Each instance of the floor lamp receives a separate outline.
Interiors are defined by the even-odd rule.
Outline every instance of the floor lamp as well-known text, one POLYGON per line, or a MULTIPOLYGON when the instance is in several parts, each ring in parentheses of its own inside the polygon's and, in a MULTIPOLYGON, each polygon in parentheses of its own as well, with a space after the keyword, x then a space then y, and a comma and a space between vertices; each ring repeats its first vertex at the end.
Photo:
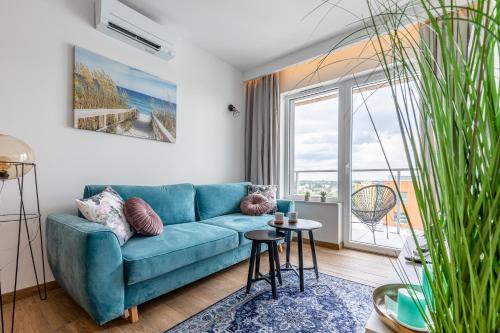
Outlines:
MULTIPOLYGON (((14 287, 12 303, 11 332, 14 332, 16 297, 19 267, 19 259, 21 252, 21 237, 22 225, 24 222, 28 242, 28 246, 30 253, 39 296, 41 300, 47 299, 47 292, 45 271, 43 239, 41 224, 41 217, 38 192, 36 165, 34 162, 34 154, 30 146, 22 141, 11 136, 0 134, 0 197, 6 181, 17 182, 17 186, 19 197, 19 208, 16 213, 8 214, 0 214, 0 223, 17 223, 17 248, 15 262, 15 268, 14 287), (36 196, 36 208, 35 212, 26 212, 24 195, 27 189, 25 187, 25 179, 32 169, 34 178, 34 189, 36 196), (42 285, 40 282, 34 255, 34 244, 37 237, 39 242, 42 260, 42 285), (36 225, 36 234, 32 237, 30 233, 28 221, 34 221, 36 225)), ((5 328, 3 298, 0 279, 0 317, 1 333, 8 331, 5 328)), ((0 273, 2 268, 0 265, 0 273)))

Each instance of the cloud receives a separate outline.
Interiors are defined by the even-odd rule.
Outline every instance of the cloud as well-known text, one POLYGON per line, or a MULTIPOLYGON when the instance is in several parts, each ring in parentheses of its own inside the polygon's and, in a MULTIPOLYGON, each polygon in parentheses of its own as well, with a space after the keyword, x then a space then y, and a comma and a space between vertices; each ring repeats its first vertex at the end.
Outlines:
MULTIPOLYGON (((352 145, 352 169, 369 169, 380 168, 387 169, 387 164, 384 158, 383 152, 380 143, 378 141, 374 141, 352 145)), ((394 168, 405 168, 408 166, 403 144, 401 138, 397 135, 389 135, 385 134, 381 136, 382 143, 390 164, 394 168)))
POLYGON ((362 144, 368 142, 373 142, 377 141, 377 138, 375 133, 372 128, 372 130, 356 130, 352 135, 352 142, 354 145, 358 144, 362 144))
POLYGON ((304 133, 296 133, 295 140, 296 144, 311 144, 326 143, 336 145, 338 140, 338 132, 333 130, 329 131, 310 132, 304 133))
MULTIPOLYGON (((352 161, 351 165, 353 169, 388 169, 382 150, 368 113, 370 111, 390 164, 394 168, 407 168, 407 162, 395 108, 389 87, 379 88, 373 93, 369 91, 363 93, 366 99, 366 105, 359 94, 354 94, 353 103, 352 154, 352 161)), ((295 170, 325 170, 338 169, 338 104, 336 98, 311 104, 295 106, 295 170)), ((353 178, 362 177, 366 179, 388 179, 388 172, 353 172, 353 178)), ((329 173, 306 173, 300 175, 301 179, 336 179, 337 174, 329 173)))
MULTIPOLYGON (((352 143, 352 169, 370 169, 377 168, 387 169, 387 163, 384 158, 383 152, 372 123, 370 119, 368 111, 370 112, 374 123, 390 164, 394 168, 407 168, 408 166, 396 111, 394 104, 390 87, 383 87, 373 91, 364 92, 365 103, 361 97, 361 94, 354 94, 353 99, 353 108, 354 112, 353 116, 352 143)), ((411 125, 415 127, 415 124, 413 120, 411 125)))
POLYGON ((296 170, 338 169, 338 163, 337 157, 338 153, 338 98, 333 98, 309 104, 295 106, 295 166, 296 170))

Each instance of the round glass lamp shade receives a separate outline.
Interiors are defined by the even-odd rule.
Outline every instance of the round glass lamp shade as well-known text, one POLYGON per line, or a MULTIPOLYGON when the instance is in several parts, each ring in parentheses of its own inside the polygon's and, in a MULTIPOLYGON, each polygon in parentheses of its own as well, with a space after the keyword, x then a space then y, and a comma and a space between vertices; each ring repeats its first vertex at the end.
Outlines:
POLYGON ((29 172, 33 168, 32 164, 34 161, 34 154, 30 146, 24 142, 14 137, 6 135, 0 134, 0 180, 16 179, 29 172))

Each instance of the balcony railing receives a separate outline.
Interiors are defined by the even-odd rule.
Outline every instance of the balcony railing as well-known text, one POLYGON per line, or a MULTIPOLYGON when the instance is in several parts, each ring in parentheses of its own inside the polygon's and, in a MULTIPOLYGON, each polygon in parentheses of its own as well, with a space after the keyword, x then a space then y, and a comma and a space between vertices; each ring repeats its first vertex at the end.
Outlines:
MULTIPOLYGON (((392 181, 392 177, 390 177, 390 170, 381 168, 372 168, 368 169, 351 169, 352 174, 366 172, 386 172, 388 176, 385 180, 380 177, 372 179, 367 179, 359 180, 359 182, 374 182, 392 181)), ((327 173, 338 174, 338 170, 330 169, 325 169, 323 170, 296 170, 294 173, 294 188, 296 189, 300 181, 300 174, 310 174, 327 173)), ((400 234, 402 220, 406 221, 406 217, 403 218, 401 214, 403 210, 401 206, 400 196, 396 195, 396 211, 394 219, 396 226, 396 230, 397 234, 400 234)), ((392 171, 395 176, 395 180, 397 187, 401 189, 401 185, 402 175, 403 172, 408 172, 411 170, 408 168, 393 168, 392 171)), ((358 182, 354 180, 351 180, 352 184, 358 182)), ((336 181, 337 177, 332 177, 336 181)), ((301 181, 307 181, 306 179, 301 181)))

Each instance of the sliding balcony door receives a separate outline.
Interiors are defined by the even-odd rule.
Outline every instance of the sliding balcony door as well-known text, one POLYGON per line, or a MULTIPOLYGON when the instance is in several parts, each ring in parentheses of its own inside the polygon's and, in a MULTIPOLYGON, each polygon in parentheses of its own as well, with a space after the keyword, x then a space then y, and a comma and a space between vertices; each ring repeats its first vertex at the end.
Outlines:
MULTIPOLYGON (((417 230, 423 228, 412 183, 396 111, 393 100, 391 87, 385 81, 371 82, 362 85, 358 83, 351 85, 350 116, 350 129, 349 138, 351 143, 347 153, 348 165, 346 177, 349 181, 344 189, 346 194, 343 201, 347 204, 344 210, 344 241, 347 246, 387 254, 393 254, 402 247, 406 239, 410 234, 409 217, 417 230), (352 193, 371 185, 382 185, 391 188, 396 194, 396 205, 382 218, 376 222, 375 228, 370 228, 366 222, 357 217, 352 213, 353 203, 351 199, 352 193), (397 194, 396 186, 401 190, 401 200, 397 194), (387 164, 386 157, 392 170, 392 176, 387 164), (408 216, 404 213, 403 204, 405 205, 408 216)), ((403 93, 408 86, 402 86, 398 89, 398 99, 404 98, 403 93)), ((411 126, 417 126, 413 120, 411 126)), ((409 84, 401 82, 400 86, 409 84)))
MULTIPOLYGON (((348 247, 392 255, 396 254, 410 234, 408 223, 409 218, 417 230, 422 228, 416 200, 392 95, 391 87, 385 82, 383 72, 350 78, 284 95, 285 117, 284 164, 284 189, 288 199, 303 200, 306 192, 311 194, 311 201, 319 201, 320 192, 326 192, 326 202, 339 205, 342 211, 342 242, 348 247), (352 214, 351 196, 357 190, 370 185, 385 185, 396 192, 396 186, 401 192, 401 199, 396 194, 396 204, 386 215, 377 222, 373 233, 368 226, 352 214), (372 123, 374 123, 393 172, 394 180, 391 175, 375 130, 372 123), (402 205, 406 205, 407 217, 402 205)), ((417 95, 417 90, 402 81, 398 89, 398 98, 408 97, 401 93, 411 87, 417 95)), ((416 120, 412 120, 412 126, 416 126, 416 120)))

